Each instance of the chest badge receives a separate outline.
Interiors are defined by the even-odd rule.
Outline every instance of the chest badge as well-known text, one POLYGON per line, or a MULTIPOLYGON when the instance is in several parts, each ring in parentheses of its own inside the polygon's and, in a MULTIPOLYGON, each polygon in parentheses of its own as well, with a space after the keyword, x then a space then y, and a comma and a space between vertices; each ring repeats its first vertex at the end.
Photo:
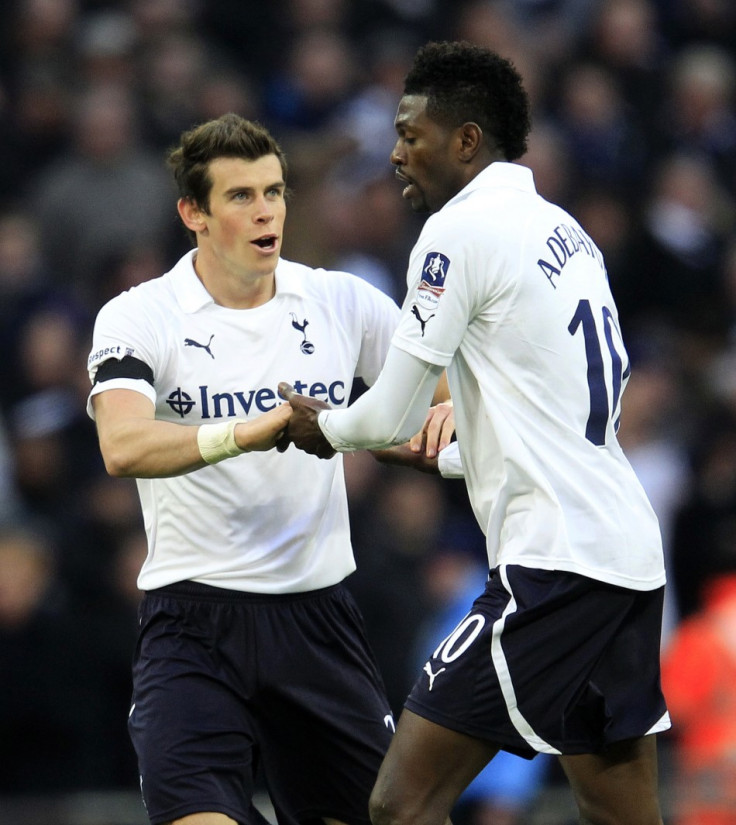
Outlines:
POLYGON ((292 319, 291 324, 293 328, 302 333, 303 339, 300 345, 300 349, 304 354, 311 355, 315 350, 314 344, 307 339, 305 330, 309 323, 309 322, 306 318, 301 322, 299 322, 298 318, 294 312, 289 312, 292 319))

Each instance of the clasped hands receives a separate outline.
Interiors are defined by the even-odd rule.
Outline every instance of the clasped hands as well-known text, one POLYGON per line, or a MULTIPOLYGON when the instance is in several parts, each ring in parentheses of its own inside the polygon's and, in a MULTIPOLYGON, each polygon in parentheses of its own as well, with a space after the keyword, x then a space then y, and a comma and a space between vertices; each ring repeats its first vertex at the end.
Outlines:
POLYGON ((292 406, 292 413, 282 436, 277 443, 277 450, 282 453, 287 449, 290 443, 294 443, 296 447, 308 453, 324 459, 328 459, 335 455, 335 450, 323 434, 318 424, 317 419, 319 412, 326 409, 331 409, 330 405, 314 397, 301 395, 295 391, 291 385, 285 382, 280 382, 278 386, 279 395, 292 406))
MULTIPOLYGON (((437 473, 437 455, 450 443, 454 430, 454 416, 452 401, 447 401, 431 407, 422 428, 407 444, 380 450, 372 450, 373 455, 382 463, 408 465, 425 472, 437 473)), ((316 398, 299 394, 286 381, 278 384, 278 394, 292 406, 292 414, 282 436, 277 443, 277 451, 284 452, 292 442, 297 448, 321 458, 328 459, 335 455, 335 450, 326 438, 319 426, 317 419, 322 410, 331 409, 330 405, 316 398)))

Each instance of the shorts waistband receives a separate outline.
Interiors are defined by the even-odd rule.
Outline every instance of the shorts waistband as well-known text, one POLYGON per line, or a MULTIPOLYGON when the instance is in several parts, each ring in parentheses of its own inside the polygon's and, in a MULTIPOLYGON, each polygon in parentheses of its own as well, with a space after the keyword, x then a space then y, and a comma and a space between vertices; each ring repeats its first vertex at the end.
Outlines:
POLYGON ((278 594, 246 592, 213 586, 194 581, 183 581, 146 591, 144 596, 156 596, 160 595, 176 598, 226 603, 240 603, 244 602, 255 603, 291 602, 323 597, 342 588, 342 582, 324 588, 308 591, 278 594))

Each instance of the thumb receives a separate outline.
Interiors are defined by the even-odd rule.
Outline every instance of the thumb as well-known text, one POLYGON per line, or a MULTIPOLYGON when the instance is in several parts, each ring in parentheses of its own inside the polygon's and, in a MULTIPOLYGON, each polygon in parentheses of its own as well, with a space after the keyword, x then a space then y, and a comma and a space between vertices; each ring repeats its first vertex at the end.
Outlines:
POLYGON ((286 382, 280 382, 278 385, 278 393, 280 397, 289 402, 293 396, 297 394, 292 386, 286 382))

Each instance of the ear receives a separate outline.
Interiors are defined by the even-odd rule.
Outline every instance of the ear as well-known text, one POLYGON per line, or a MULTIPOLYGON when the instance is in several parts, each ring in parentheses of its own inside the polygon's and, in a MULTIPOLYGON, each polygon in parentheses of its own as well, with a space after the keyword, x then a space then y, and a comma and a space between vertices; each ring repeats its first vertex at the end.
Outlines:
POLYGON ((460 146, 458 156, 461 162, 467 163, 473 160, 480 148, 483 142, 483 133, 479 125, 474 122, 466 122, 460 127, 459 132, 460 146))
POLYGON ((196 233, 203 232, 206 228, 206 216, 195 202, 189 198, 181 197, 177 203, 177 208, 181 219, 187 229, 196 233))

